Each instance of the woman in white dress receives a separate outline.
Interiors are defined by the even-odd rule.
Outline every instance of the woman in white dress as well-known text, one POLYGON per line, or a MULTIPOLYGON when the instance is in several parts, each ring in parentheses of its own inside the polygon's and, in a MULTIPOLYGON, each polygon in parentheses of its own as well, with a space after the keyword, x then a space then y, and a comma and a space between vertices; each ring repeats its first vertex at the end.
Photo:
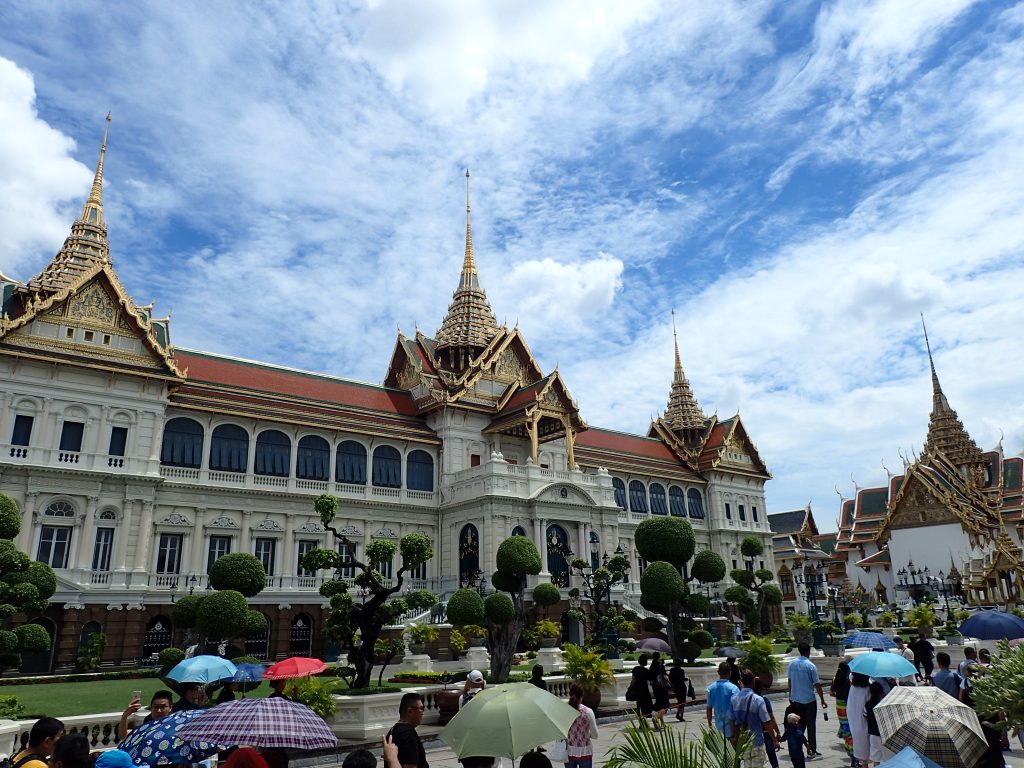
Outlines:
POLYGON ((852 766, 867 766, 870 760, 870 741, 865 707, 870 695, 870 680, 866 675, 852 672, 850 689, 847 700, 847 716, 853 741, 853 751, 852 766))

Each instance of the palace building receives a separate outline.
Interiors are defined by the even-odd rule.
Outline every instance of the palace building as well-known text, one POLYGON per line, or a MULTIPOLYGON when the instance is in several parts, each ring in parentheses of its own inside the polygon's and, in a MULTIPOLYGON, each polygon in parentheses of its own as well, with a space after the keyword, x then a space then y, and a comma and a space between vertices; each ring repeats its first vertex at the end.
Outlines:
MULTIPOLYGON (((59 585, 49 612, 39 620, 55 638, 53 653, 25 656, 24 672, 69 668, 83 639, 100 630, 107 634, 106 663, 136 663, 175 642, 171 605, 179 596, 207 589, 207 570, 217 558, 231 552, 251 551, 268 570, 267 588, 250 602, 270 619, 268 635, 247 641, 247 651, 262 658, 337 652, 324 646, 320 631, 325 602, 317 591, 324 578, 351 578, 352 572, 308 573, 301 566, 301 556, 312 548, 336 546, 312 510, 316 495, 333 492, 341 501, 336 525, 349 539, 348 554, 359 558, 369 541, 420 531, 432 540, 436 555, 429 563, 405 577, 407 585, 432 589, 443 598, 461 586, 488 587, 497 545, 509 535, 529 535, 541 551, 544 578, 567 590, 573 583, 567 560, 576 552, 596 565, 613 552, 624 552, 633 563, 629 582, 614 598, 640 611, 638 579, 645 566, 632 549, 634 526, 654 514, 688 518, 702 547, 714 549, 735 569, 743 536, 759 535, 767 545, 762 567, 774 569, 763 488, 770 475, 738 415, 724 419, 703 414, 684 374, 677 345, 667 410, 640 435, 588 426, 560 373, 542 369, 519 330, 497 324, 476 268, 467 194, 465 253, 454 297, 434 336, 399 334, 379 385, 172 346, 170 322, 133 301, 116 275, 103 216, 105 134, 91 191, 61 250, 40 273, 24 282, 0 275, 0 489, 19 504, 24 522, 16 546, 56 569, 59 585)), ((385 577, 394 579, 397 564, 382 564, 385 577)))
POLYGON ((829 568, 830 580, 873 603, 907 605, 929 596, 941 602, 954 597, 974 606, 990 605, 1011 606, 1024 604, 1024 568, 1021 545, 1024 517, 1022 502, 1023 458, 1004 455, 1001 442, 994 450, 982 451, 968 433, 942 390, 925 334, 931 373, 932 408, 922 454, 906 460, 902 475, 890 475, 885 486, 858 489, 855 498, 842 500, 836 544, 829 568))

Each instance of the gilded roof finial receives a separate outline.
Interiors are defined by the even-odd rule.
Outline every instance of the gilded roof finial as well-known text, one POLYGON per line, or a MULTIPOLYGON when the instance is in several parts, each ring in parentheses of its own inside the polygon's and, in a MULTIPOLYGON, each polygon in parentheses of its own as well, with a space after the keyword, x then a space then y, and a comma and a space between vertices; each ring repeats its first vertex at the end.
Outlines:
POLYGON ((103 226, 102 187, 104 162, 110 123, 112 118, 109 111, 105 119, 106 123, 98 161, 91 190, 84 206, 80 220, 92 224, 103 226))
POLYGON ((921 313, 921 318, 922 326, 930 368, 933 391, 933 411, 938 412, 944 410, 950 410, 950 406, 941 388, 935 367, 931 350, 923 313, 921 313))
POLYGON ((470 172, 467 167, 465 174, 466 178, 466 230, 464 262, 461 277, 460 286, 465 289, 474 289, 479 290, 479 280, 476 268, 474 251, 472 238, 471 217, 470 178, 470 172))
POLYGON ((675 359, 673 379, 665 415, 665 419, 674 430, 697 428, 702 428, 705 422, 705 418, 685 376, 681 363, 674 312, 674 308, 671 313, 673 330, 675 359))

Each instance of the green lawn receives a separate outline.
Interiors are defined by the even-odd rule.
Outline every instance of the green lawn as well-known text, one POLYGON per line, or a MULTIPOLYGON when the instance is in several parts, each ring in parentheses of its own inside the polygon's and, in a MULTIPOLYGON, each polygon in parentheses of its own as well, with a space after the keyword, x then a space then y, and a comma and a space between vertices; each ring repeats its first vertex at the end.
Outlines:
MULTIPOLYGON (((98 680, 82 682, 6 686, 0 686, 0 696, 15 695, 24 706, 27 717, 44 716, 62 717, 121 711, 128 705, 133 690, 142 690, 142 702, 147 705, 154 692, 167 687, 157 679, 126 679, 122 680, 98 680)), ((271 690, 265 684, 253 691, 246 693, 246 697, 267 696, 271 690)))

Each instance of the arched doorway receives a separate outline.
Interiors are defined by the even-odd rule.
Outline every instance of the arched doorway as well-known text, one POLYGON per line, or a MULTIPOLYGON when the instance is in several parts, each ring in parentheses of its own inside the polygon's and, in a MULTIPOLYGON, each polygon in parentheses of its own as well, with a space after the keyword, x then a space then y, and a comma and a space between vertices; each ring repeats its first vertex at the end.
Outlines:
POLYGON ((264 661, 269 658, 269 650, 271 631, 271 621, 269 617, 266 617, 267 621, 265 632, 246 639, 245 642, 245 654, 264 661))
POLYGON ((547 547, 547 568, 551 575, 551 583, 561 587, 569 587, 569 564, 571 552, 567 531, 559 525, 550 525, 547 529, 546 535, 547 547))
POLYGON ((41 626, 46 630, 50 638, 50 646, 48 650, 37 652, 25 652, 21 654, 21 661, 20 672, 28 674, 48 674, 52 672, 54 652, 55 652, 57 628, 56 623, 48 617, 41 617, 32 622, 41 626))
POLYGON ((143 658, 149 658, 159 653, 172 645, 172 636, 173 626, 169 617, 161 614, 153 617, 148 623, 143 638, 143 658))
POLYGON ((289 639, 289 652, 291 656, 310 656, 312 644, 312 619, 307 613, 301 613, 292 620, 291 625, 289 639))
POLYGON ((479 533, 475 525, 467 524, 462 529, 459 536, 459 577, 460 587, 475 586, 481 576, 479 549, 479 533))

